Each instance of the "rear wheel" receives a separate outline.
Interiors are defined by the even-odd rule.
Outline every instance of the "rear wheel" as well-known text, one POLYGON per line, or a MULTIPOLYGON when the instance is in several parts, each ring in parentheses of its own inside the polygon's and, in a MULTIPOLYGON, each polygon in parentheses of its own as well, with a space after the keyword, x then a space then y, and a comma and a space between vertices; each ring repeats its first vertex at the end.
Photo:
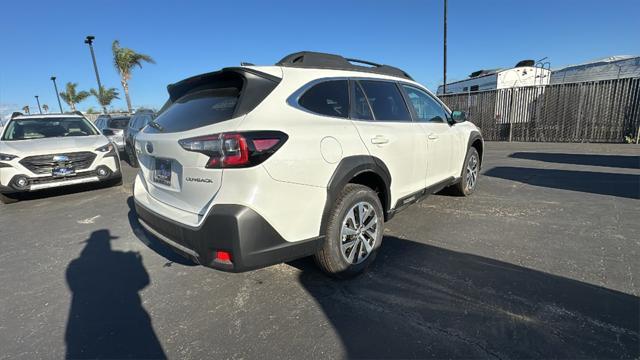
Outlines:
POLYGON ((461 176, 461 180, 456 184, 452 186, 452 190, 458 195, 463 196, 469 196, 474 192, 476 187, 480 169, 480 159, 477 151, 474 147, 470 147, 466 156, 461 176))
POLYGON ((325 241, 322 248, 315 255, 316 262, 323 271, 332 276, 343 278, 352 277, 361 273, 375 260, 377 251, 382 241, 384 226, 384 214, 380 200, 375 192, 368 187, 356 184, 347 184, 332 208, 328 221, 325 241))
POLYGON ((15 195, 5 194, 1 194, 0 192, 0 202, 2 202, 4 204, 9 204, 14 203, 19 201, 19 200, 15 195))

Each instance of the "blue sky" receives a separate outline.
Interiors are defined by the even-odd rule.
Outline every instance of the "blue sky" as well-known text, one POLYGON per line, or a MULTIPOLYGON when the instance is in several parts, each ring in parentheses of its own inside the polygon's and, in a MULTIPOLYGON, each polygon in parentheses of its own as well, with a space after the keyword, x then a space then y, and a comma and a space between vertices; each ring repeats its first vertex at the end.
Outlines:
MULTIPOLYGON (((55 110, 57 105, 50 76, 57 75, 60 89, 69 81, 78 82, 81 90, 97 86, 88 50, 82 39, 89 34, 96 36, 95 49, 103 85, 122 89, 111 59, 111 42, 117 38, 122 45, 153 56, 157 63, 134 71, 130 87, 134 107, 160 107, 166 97, 166 85, 188 76, 238 64, 243 61, 259 64, 272 64, 288 53, 303 50, 331 52, 401 67, 426 86, 434 90, 442 80, 442 0, 335 1, 150 1, 101 0, 97 1, 5 1, 0 6, 3 17, 0 35, 0 117, 25 105, 37 108, 34 95, 55 110)), ((640 54, 639 0, 606 1, 540 0, 529 2, 510 0, 449 0, 448 61, 448 80, 462 79, 476 69, 513 66, 518 60, 548 57, 554 67, 612 55, 640 54)), ((97 103, 91 98, 78 106, 83 110, 91 106, 97 109, 97 103)), ((124 96, 113 104, 117 108, 125 108, 124 96)))

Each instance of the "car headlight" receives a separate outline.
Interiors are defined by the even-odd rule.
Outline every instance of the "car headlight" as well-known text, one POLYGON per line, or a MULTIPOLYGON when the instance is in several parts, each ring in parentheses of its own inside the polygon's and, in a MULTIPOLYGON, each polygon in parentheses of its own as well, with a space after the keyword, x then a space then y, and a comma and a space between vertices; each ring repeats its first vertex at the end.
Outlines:
POLYGON ((96 151, 104 153, 107 153, 113 151, 114 148, 112 143, 109 143, 105 145, 94 150, 96 151))
POLYGON ((0 161, 10 161, 16 158, 17 158, 17 156, 9 154, 0 153, 0 161))

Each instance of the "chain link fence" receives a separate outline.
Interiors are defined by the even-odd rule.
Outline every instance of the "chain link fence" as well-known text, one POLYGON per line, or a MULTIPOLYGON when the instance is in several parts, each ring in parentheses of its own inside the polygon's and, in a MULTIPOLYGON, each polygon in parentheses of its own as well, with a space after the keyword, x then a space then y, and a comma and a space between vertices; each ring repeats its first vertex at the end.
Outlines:
POLYGON ((461 110, 466 112, 470 120, 480 127, 485 140, 547 142, 638 142, 640 135, 640 78, 625 78, 612 80, 514 88, 443 95, 438 96, 453 110, 461 110))

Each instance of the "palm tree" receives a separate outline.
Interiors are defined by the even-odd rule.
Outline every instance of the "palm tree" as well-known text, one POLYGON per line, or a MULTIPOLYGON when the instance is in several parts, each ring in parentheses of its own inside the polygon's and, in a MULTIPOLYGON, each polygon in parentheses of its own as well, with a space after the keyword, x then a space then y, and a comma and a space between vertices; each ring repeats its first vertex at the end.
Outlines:
POLYGON ((119 41, 115 40, 112 45, 112 50, 114 58, 114 65, 120 76, 122 86, 124 91, 129 112, 132 113, 132 107, 129 93, 128 82, 131 77, 131 72, 135 66, 142 67, 142 62, 152 63, 155 64, 155 61, 148 55, 138 53, 131 49, 127 48, 121 47, 119 41))
POLYGON ((107 113, 107 108, 111 103, 115 99, 119 99, 119 94, 116 88, 105 88, 103 85, 100 92, 95 89, 90 89, 90 93, 97 99, 99 103, 102 107, 105 114, 107 113))
POLYGON ((49 108, 47 104, 43 104, 42 107, 43 111, 46 113, 48 113, 49 108))
POLYGON ((22 109, 25 114, 30 114, 30 109, 28 105, 25 105, 22 109))
POLYGON ((70 107, 72 111, 76 111, 75 105, 79 103, 84 100, 90 96, 89 92, 83 91, 76 92, 77 83, 68 82, 66 85, 66 92, 60 92, 60 96, 70 107))

